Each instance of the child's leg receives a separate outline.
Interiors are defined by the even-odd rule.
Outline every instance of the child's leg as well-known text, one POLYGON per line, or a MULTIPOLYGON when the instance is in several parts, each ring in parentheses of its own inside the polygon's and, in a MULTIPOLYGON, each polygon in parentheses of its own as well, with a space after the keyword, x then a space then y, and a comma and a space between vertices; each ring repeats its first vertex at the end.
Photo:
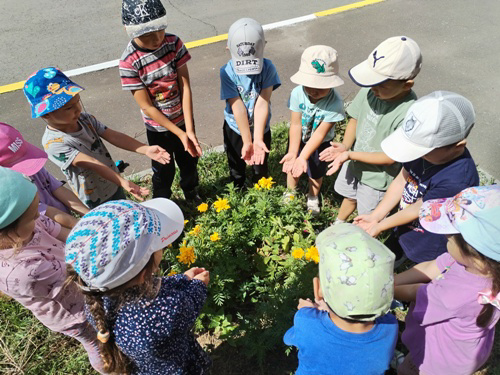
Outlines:
MULTIPOLYGON (((261 165, 254 165, 253 168, 253 177, 252 179, 254 183, 258 182, 258 180, 269 175, 268 168, 268 163, 269 153, 266 153, 264 161, 265 162, 261 165)), ((271 130, 270 130, 264 134, 264 142, 269 150, 271 149, 271 141, 272 139, 271 134, 271 130)))
POLYGON ((298 184, 299 178, 294 178, 292 174, 290 173, 288 173, 287 176, 287 188, 291 190, 295 190, 298 184))
POLYGON ((353 213, 356 208, 357 204, 357 193, 358 181, 350 172, 349 166, 350 162, 346 162, 348 163, 344 163, 339 173, 335 182, 334 188, 336 192, 344 197, 337 218, 340 221, 344 221, 353 213))
MULTIPOLYGON (((198 158, 196 157, 192 157, 189 152, 185 151, 182 143, 178 137, 174 136, 172 139, 172 144, 174 148, 175 161, 179 167, 180 175, 180 186, 184 193, 186 199, 192 198, 195 194, 195 190, 199 183, 199 180, 197 168, 198 158)), ((184 126, 181 130, 185 130, 184 126)))
POLYGON ((224 122, 223 130, 224 140, 224 146, 228 160, 229 169, 231 179, 236 187, 243 188, 244 186, 246 174, 245 172, 246 168, 246 163, 241 158, 241 152, 243 145, 242 137, 231 129, 228 124, 224 122))
MULTIPOLYGON (((171 187, 175 174, 175 163, 172 157, 171 163, 163 164, 156 161, 152 161, 153 177, 152 176, 153 192, 153 198, 159 197, 170 198, 171 194, 171 187)), ((173 144, 176 138, 180 143, 180 139, 170 132, 154 132, 147 129, 147 137, 149 145, 158 145, 167 151, 171 155, 175 154, 173 144)))
POLYGON ((321 178, 317 179, 309 178, 309 196, 313 196, 316 197, 319 195, 323 180, 323 178, 321 178))
POLYGON ((96 331, 93 328, 89 323, 85 322, 72 328, 65 331, 61 332, 67 336, 74 338, 79 341, 87 352, 90 363, 95 370, 101 374, 105 374, 104 368, 104 364, 100 355, 96 331))
POLYGON ((344 198, 341 205, 338 213, 337 220, 342 221, 346 221, 349 216, 353 213, 356 208, 356 200, 355 200, 348 198, 344 198))

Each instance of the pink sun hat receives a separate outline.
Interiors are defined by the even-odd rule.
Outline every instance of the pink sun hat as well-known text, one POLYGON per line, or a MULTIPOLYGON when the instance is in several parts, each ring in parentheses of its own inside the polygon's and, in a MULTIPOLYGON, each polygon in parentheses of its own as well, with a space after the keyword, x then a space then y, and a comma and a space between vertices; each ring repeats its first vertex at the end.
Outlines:
POLYGON ((5 167, 29 176, 36 174, 45 164, 48 157, 45 152, 26 141, 18 130, 7 124, 0 122, 0 166, 5 167))

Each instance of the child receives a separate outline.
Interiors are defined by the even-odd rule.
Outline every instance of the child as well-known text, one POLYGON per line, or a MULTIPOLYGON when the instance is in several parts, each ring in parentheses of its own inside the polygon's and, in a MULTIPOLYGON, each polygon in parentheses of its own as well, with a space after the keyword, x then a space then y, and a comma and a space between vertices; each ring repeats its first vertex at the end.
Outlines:
POLYGON ((162 258, 163 249, 181 235, 184 224, 183 214, 176 204, 166 198, 157 198, 141 204, 128 201, 109 202, 91 211, 80 220, 68 237, 66 247, 66 261, 74 267, 69 280, 77 280, 85 295, 87 316, 96 328, 106 372, 112 373, 125 373, 158 375, 179 374, 207 374, 210 361, 192 334, 192 328, 206 298, 209 272, 202 268, 192 268, 183 274, 169 277, 153 277, 162 258))
MULTIPOLYGON (((146 128, 148 144, 157 145, 167 150, 175 159, 180 171, 180 185, 187 201, 202 202, 195 189, 198 185, 197 161, 202 152, 196 136, 192 103, 192 95, 187 64, 191 57, 180 38, 172 34, 166 34, 167 22, 166 12, 160 0, 123 0, 122 11, 122 21, 131 40, 122 55, 119 65, 120 76, 123 90, 130 90, 140 108, 146 128)), ((166 164, 153 160, 152 164, 153 174, 153 197, 171 198, 171 187, 175 174, 175 163, 166 164)))
POLYGON ((69 231, 38 212, 39 197, 36 186, 21 174, 9 169, 0 167, 0 235, 0 291, 13 298, 31 311, 39 321, 53 331, 62 333, 78 340, 86 349, 92 366, 103 374, 103 365, 100 359, 97 343, 92 327, 87 323, 83 310, 84 302, 82 294, 74 283, 64 286, 66 275, 66 267, 64 259, 64 243, 69 231))
POLYGON ((103 142, 101 137, 117 147, 142 154, 161 163, 168 163, 170 156, 165 150, 158 146, 148 146, 120 132, 108 128, 97 120, 90 114, 82 112, 82 106, 79 93, 84 89, 73 82, 58 69, 53 67, 49 67, 38 71, 28 78, 23 89, 26 97, 31 106, 33 118, 43 117, 47 124, 42 143, 51 161, 61 168, 71 187, 78 195, 80 199, 87 207, 92 208, 106 201, 125 198, 122 188, 141 201, 141 196, 147 195, 149 191, 121 177, 116 166, 103 142))
POLYGON ((256 182, 261 178, 268 175, 268 168, 267 163, 271 140, 270 122, 271 114, 270 100, 272 92, 281 85, 276 69, 272 62, 268 59, 263 58, 265 43, 264 33, 261 25, 255 20, 248 18, 242 18, 233 23, 229 29, 227 46, 231 54, 231 60, 220 69, 221 89, 221 99, 226 101, 224 115, 225 119, 223 127, 224 145, 227 155, 231 179, 236 187, 244 189, 246 174, 246 164, 253 165, 253 181, 256 182))
POLYGON ((500 186, 488 186, 468 188, 451 198, 430 200, 424 203, 420 211, 420 223, 427 231, 448 236, 447 252, 432 261, 421 263, 395 277, 395 297, 401 300, 412 302, 406 321, 406 328, 401 339, 410 352, 398 370, 398 374, 455 375, 470 375, 483 366, 491 352, 494 340, 495 326, 500 317, 500 220, 500 186))
POLYGON ((401 166, 381 151, 381 141, 399 127, 409 107, 417 97, 412 90, 414 79, 420 71, 422 60, 420 49, 416 42, 406 36, 390 37, 383 42, 370 54, 366 60, 350 70, 349 74, 354 83, 363 87, 347 108, 347 113, 352 117, 348 123, 342 143, 334 143, 320 154, 320 160, 333 161, 326 175, 332 175, 342 166, 335 183, 335 191, 345 197, 339 210, 337 221, 344 222, 357 207, 359 215, 369 214, 381 200, 390 184, 400 171, 401 166))
POLYGON ((0 166, 5 167, 29 176, 36 186, 38 191, 40 201, 39 208, 39 212, 49 217, 60 224, 70 229, 76 224, 76 218, 68 214, 72 210, 82 215, 88 212, 88 208, 80 201, 73 192, 65 188, 62 183, 53 177, 44 167, 47 160, 47 154, 28 142, 26 142, 20 132, 11 126, 0 122, 0 166))
MULTIPOLYGON (((307 202, 307 208, 314 216, 320 213, 319 200, 318 196, 327 167, 327 162, 319 160, 319 153, 329 146, 329 142, 334 138, 335 129, 334 124, 345 119, 342 97, 333 88, 345 83, 338 75, 338 69, 337 52, 331 47, 319 45, 308 47, 302 54, 299 71, 291 77, 291 81, 299 85, 291 93, 289 104, 291 116, 288 152, 280 161, 283 166, 283 172, 287 173, 287 189, 295 190, 301 174, 307 172, 309 179, 309 190, 307 202)), ((287 193, 288 198, 292 193, 287 193)))
POLYGON ((314 279, 314 289, 315 303, 309 300, 299 299, 298 311, 294 318, 294 326, 287 331, 284 337, 285 344, 296 346, 298 350, 299 366, 295 375, 310 374, 333 374, 352 375, 365 374, 382 375, 388 368, 393 355, 398 335, 398 324, 396 319, 389 311, 393 297, 393 271, 394 255, 382 244, 352 224, 343 223, 330 227, 317 236, 317 246, 320 254, 319 265, 319 278, 314 279))
POLYGON ((385 243, 396 254, 397 266, 407 257, 417 263, 433 260, 446 251, 446 236, 428 232, 419 224, 418 215, 422 202, 431 199, 442 198, 456 194, 462 190, 479 184, 479 177, 474 161, 466 147, 466 138, 474 125, 475 117, 473 106, 466 98, 450 92, 436 91, 420 99, 411 106, 401 127, 381 143, 383 151, 392 159, 403 163, 403 169, 390 186, 384 199, 370 215, 360 215, 354 221, 374 236, 387 229, 395 228, 394 232, 385 243), (385 217, 399 203, 399 210, 396 214, 385 217))

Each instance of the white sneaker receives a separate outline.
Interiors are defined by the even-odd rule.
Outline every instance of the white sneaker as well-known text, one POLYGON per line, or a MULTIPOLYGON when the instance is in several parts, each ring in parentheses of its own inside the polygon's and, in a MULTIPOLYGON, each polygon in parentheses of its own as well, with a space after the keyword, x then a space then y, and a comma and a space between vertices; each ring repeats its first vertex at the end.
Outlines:
POLYGON ((321 210, 320 211, 319 199, 316 195, 316 197, 309 196, 308 194, 307 205, 307 210, 310 211, 313 216, 315 216, 319 214, 321 210))
POLYGON ((291 202, 291 201, 295 199, 295 194, 292 192, 284 192, 283 194, 283 198, 282 198, 284 203, 287 204, 291 202))

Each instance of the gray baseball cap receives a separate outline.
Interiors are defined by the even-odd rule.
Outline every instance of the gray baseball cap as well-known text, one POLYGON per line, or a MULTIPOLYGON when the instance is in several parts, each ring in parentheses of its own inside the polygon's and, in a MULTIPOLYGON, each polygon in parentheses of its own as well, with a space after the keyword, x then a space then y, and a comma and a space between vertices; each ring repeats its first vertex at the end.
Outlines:
POLYGON ((228 33, 228 47, 230 51, 235 73, 239 75, 255 75, 261 73, 263 65, 263 55, 265 44, 264 32, 260 23, 250 18, 241 18, 232 24, 228 33))
POLYGON ((464 97, 455 93, 444 91, 436 91, 417 100, 409 109, 401 126, 389 136, 382 141, 381 146, 382 150, 392 159, 399 162, 408 162, 420 158, 435 149, 457 143, 466 138, 471 130, 475 122, 475 113, 472 103, 464 97))

